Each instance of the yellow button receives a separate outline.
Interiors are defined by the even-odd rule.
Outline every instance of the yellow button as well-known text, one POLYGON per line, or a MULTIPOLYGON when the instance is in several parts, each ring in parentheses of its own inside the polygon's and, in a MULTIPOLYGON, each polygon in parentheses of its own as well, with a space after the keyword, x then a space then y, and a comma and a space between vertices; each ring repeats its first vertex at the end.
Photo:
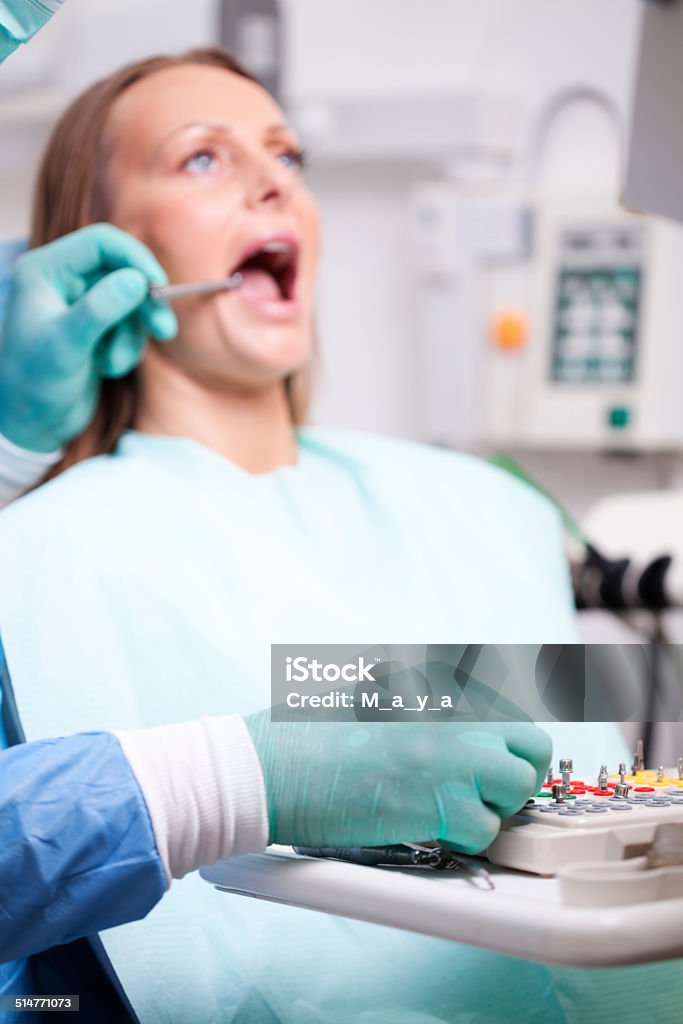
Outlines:
POLYGON ((514 351, 519 350, 525 345, 528 335, 528 323, 526 317, 522 312, 517 310, 508 309, 500 311, 493 316, 491 323, 491 337, 496 346, 506 351, 514 351))

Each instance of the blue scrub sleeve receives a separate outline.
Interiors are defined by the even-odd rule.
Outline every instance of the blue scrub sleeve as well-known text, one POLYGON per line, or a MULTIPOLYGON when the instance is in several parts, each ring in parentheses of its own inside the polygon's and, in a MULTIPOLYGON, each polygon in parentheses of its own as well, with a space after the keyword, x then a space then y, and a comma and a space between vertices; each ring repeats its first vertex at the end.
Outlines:
POLYGON ((144 917, 166 892, 167 879, 158 853, 146 803, 117 739, 111 733, 84 733, 70 737, 18 745, 0 753, 0 962, 23 958, 59 944, 144 917))

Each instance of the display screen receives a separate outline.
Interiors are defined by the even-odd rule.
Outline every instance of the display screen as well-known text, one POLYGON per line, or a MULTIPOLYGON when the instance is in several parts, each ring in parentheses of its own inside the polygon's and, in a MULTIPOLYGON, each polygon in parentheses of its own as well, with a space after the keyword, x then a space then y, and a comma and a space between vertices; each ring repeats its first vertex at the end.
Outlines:
POLYGON ((551 379, 558 382, 585 383, 623 383, 635 380, 640 306, 643 273, 641 263, 643 232, 642 227, 626 228, 622 226, 571 230, 563 232, 561 239, 561 261, 557 274, 553 327, 551 379))

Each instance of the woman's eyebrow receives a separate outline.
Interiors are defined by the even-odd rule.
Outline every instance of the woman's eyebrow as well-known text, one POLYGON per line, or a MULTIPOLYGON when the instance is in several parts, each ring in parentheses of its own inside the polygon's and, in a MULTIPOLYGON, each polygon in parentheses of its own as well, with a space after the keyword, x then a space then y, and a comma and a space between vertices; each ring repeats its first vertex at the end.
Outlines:
MULTIPOLYGON (((224 123, 199 121, 201 122, 190 122, 173 129, 162 138, 154 148, 155 153, 168 141, 177 135, 193 130, 200 130, 218 132, 227 135, 234 135, 234 130, 231 126, 224 123)), ((290 127, 284 122, 269 126, 263 130, 263 137, 269 137, 286 132, 291 133, 290 127)))
POLYGON ((168 141, 181 134, 194 130, 221 132, 228 135, 232 134, 232 130, 229 125, 211 122, 190 122, 173 129, 161 138, 154 147, 152 155, 156 155, 159 151, 168 141))
POLYGON ((279 134, 284 132, 287 133, 293 133, 291 128, 286 122, 280 122, 282 123, 275 124, 264 130, 264 136, 279 134))

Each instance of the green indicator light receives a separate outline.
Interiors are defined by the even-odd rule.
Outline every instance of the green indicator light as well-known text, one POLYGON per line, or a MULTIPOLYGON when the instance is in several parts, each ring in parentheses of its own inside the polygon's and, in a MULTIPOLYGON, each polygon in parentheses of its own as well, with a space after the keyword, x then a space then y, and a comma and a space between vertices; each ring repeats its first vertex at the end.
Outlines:
POLYGON ((629 409, 625 407, 621 407, 617 406, 610 409, 608 413, 608 425, 614 429, 625 429, 629 424, 631 415, 629 409))

